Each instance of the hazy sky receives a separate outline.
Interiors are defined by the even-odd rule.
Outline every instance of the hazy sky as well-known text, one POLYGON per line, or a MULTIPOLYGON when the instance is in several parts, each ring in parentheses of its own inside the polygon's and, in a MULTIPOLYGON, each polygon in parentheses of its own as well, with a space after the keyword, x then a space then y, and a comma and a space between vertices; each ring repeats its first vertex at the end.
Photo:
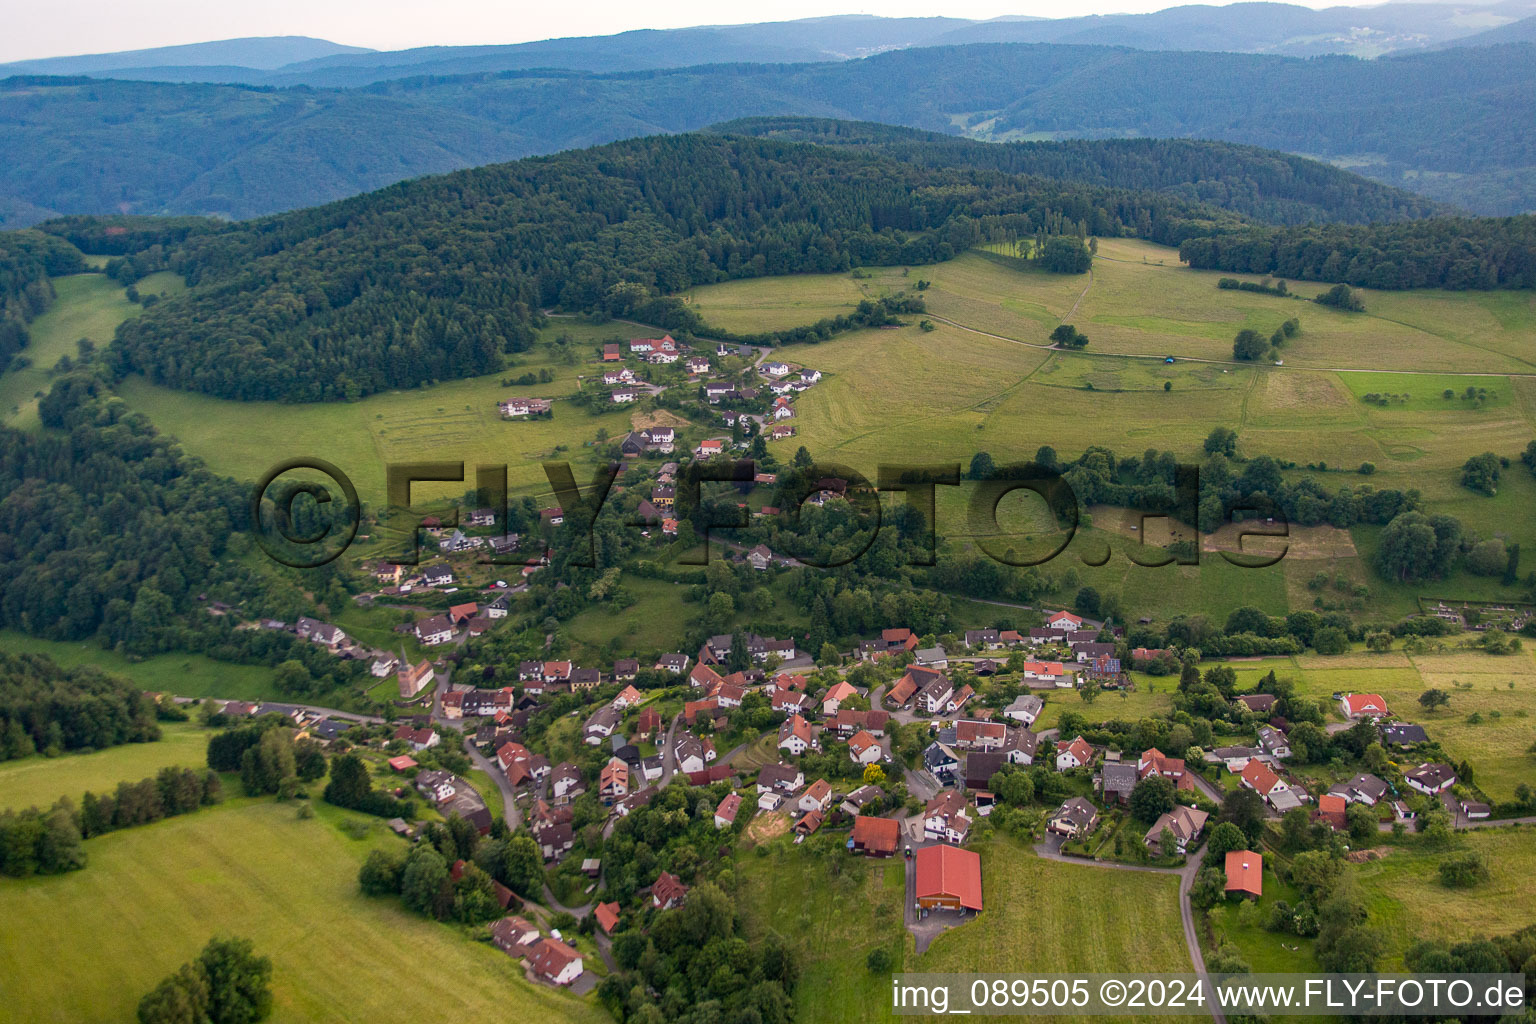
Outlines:
MULTIPOLYGON (((117 51, 247 36, 304 35, 378 49, 398 49, 416 46, 511 43, 563 36, 599 35, 634 29, 741 23, 858 13, 892 16, 946 16, 978 18, 1018 15, 1057 17, 1095 13, 1148 12, 1175 5, 1179 0, 1082 0, 1074 4, 1034 0, 863 0, 865 6, 829 6, 825 0, 783 0, 759 10, 701 0, 661 0, 648 4, 607 0, 581 0, 565 3, 511 3, 488 0, 264 0, 252 4, 228 0, 62 0, 38 3, 27 0, 0 0, 0 62, 41 57, 117 51)), ((1315 7, 1338 5, 1338 1, 1290 0, 1315 7)))

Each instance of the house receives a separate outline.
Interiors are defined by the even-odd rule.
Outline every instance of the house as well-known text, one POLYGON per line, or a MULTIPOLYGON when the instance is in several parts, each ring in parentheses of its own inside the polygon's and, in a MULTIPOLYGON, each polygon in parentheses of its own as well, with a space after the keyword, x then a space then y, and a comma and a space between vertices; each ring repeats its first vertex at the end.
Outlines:
POLYGON ((756 570, 766 570, 772 563, 772 551, 764 545, 760 544, 746 553, 746 561, 756 570))
POLYGON ((800 714, 791 714, 780 727, 779 734, 778 747, 795 756, 803 754, 810 748, 812 740, 811 726, 800 714))
POLYGON ((716 753, 711 740, 701 738, 690 733, 683 733, 675 742, 673 754, 677 769, 684 773, 703 771, 715 757, 716 753))
POLYGON ((522 917, 512 916, 498 920, 492 924, 490 931, 492 941, 495 946, 510 955, 521 957, 525 956, 531 946, 540 939, 538 929, 522 917))
POLYGON ((766 374, 772 377, 780 378, 788 375, 792 371, 789 365, 780 361, 770 361, 764 365, 763 369, 766 374))
POLYGON ((1285 734, 1270 726, 1266 725, 1258 728, 1258 736, 1260 747, 1264 753, 1278 760, 1282 760, 1291 756, 1291 749, 1288 744, 1288 740, 1285 734))
POLYGON ((1081 617, 1065 611, 1058 611, 1047 617, 1045 627, 1058 632, 1075 632, 1082 628, 1083 621, 1081 617))
POLYGON ((994 649, 1001 646, 998 630, 989 628, 977 630, 967 630, 964 634, 964 641, 967 647, 973 649, 979 648, 994 649))
POLYGON ((300 617, 297 622, 296 632, 299 637, 304 638, 333 650, 346 640, 346 634, 337 627, 306 617, 300 617))
POLYGON ((1044 701, 1040 697, 1030 694, 1024 694, 1014 699, 1004 710, 1004 715, 1027 726, 1032 725, 1043 710, 1044 701))
POLYGON ((689 673, 688 680, 691 686, 702 689, 707 693, 711 693, 723 684, 724 680, 712 667, 699 661, 689 673))
POLYGON ((583 972, 583 963, 581 955, 569 945, 552 937, 543 937, 530 948, 527 959, 529 965, 536 975, 552 985, 568 986, 577 980, 583 972))
POLYGON ((1111 643, 1093 642, 1074 642, 1070 645, 1077 663, 1091 664, 1100 658, 1113 657, 1115 650, 1115 645, 1111 643))
POLYGON ((1137 762, 1138 778, 1145 778, 1151 775, 1160 775, 1173 781, 1177 789, 1188 790, 1193 788, 1193 780, 1189 777, 1184 759, 1169 757, 1156 748, 1149 748, 1140 755, 1137 762))
POLYGON ((963 750, 993 750, 1002 747, 1008 735, 1008 728, 1003 722, 979 721, 966 719, 955 722, 955 746, 963 750))
POLYGON ((1336 831, 1347 831, 1347 814, 1348 802, 1345 797, 1331 791, 1319 796, 1317 817, 1336 831))
POLYGON ((417 695, 434 677, 434 671, 430 662, 425 660, 414 666, 404 665, 398 670, 397 675, 399 694, 402 699, 409 699, 417 695))
MULTIPOLYGON (((1277 803, 1281 794, 1287 794, 1290 787, 1266 763, 1254 758, 1245 767, 1240 776, 1240 785, 1255 791, 1276 809, 1280 809, 1277 803)), ((1282 801, 1291 804, 1293 801, 1282 801)))
POLYGON ((1069 742, 1060 740, 1057 745, 1056 770, 1063 771, 1086 766, 1092 762, 1093 754, 1091 746, 1079 735, 1069 742))
POLYGON ((1240 695, 1237 699, 1247 710, 1260 715, 1269 715, 1277 700, 1276 695, 1264 693, 1240 695))
POLYGON ((605 934, 611 935, 618 924, 620 919, 620 904, 616 901, 605 903, 599 903, 594 909, 594 914, 597 924, 605 934))
POLYGON ((890 717, 889 713, 878 709, 866 711, 850 709, 840 709, 826 724, 827 728, 832 729, 840 736, 846 738, 861 730, 866 731, 875 736, 883 736, 890 717))
POLYGON ((454 580, 452 571, 447 565, 435 565, 423 570, 422 581, 427 587, 438 587, 450 585, 454 580))
POLYGON ((986 790, 990 787, 990 781, 1009 761, 1008 756, 1002 752, 985 752, 977 751, 966 756, 964 784, 969 791, 986 790))
POLYGON ((485 611, 488 618, 493 620, 507 617, 509 611, 510 601, 507 595, 503 594, 498 596, 486 605, 485 611))
POLYGON ((1236 850, 1227 852, 1225 860, 1226 893, 1258 900, 1262 895, 1262 858, 1259 853, 1247 850, 1236 850))
POLYGON ((701 355, 688 358, 685 363, 685 367, 690 374, 700 374, 708 372, 710 368, 710 363, 707 357, 701 355))
POLYGON ((610 759, 601 771, 599 782, 599 800, 606 805, 610 805, 629 794, 630 789, 629 766, 621 759, 615 757, 610 759))
POLYGON ((1416 724, 1402 723, 1395 723, 1384 727, 1382 737, 1384 744, 1404 748, 1418 744, 1428 742, 1428 737, 1422 726, 1416 724))
POLYGON ((822 812, 812 810, 804 812, 794 823, 791 829, 799 836, 806 836, 812 834, 819 829, 826 819, 822 812))
POLYGON ((1116 762, 1112 763, 1107 762, 1102 767, 1096 780, 1101 798, 1106 804, 1111 803, 1128 804, 1131 794, 1140 778, 1137 768, 1134 764, 1116 762))
POLYGON ((610 394, 610 401, 614 404, 627 404, 636 401, 639 396, 639 392, 633 388, 620 388, 613 390, 610 394))
POLYGON ((620 712, 610 705, 601 708, 588 718, 583 728, 583 738, 586 745, 599 746, 603 740, 612 735, 620 720, 620 712))
POLYGON ((1476 820, 1489 818, 1491 814, 1491 806, 1486 803, 1461 800, 1459 805, 1463 816, 1470 820, 1476 820))
POLYGON ((438 615, 416 622, 414 628, 416 638, 423 646, 435 646, 448 642, 453 639, 454 629, 452 622, 444 615, 438 615))
POLYGON ((1070 688, 1073 684, 1073 680, 1060 661, 1025 661, 1022 673, 1025 679, 1060 688, 1070 688))
POLYGON ((681 674, 686 671, 690 660, 687 655, 679 653, 662 654, 652 669, 656 671, 663 671, 673 674, 681 674))
POLYGON ((866 765, 878 762, 882 757, 884 753, 879 741, 868 732, 860 731, 853 736, 848 742, 850 756, 854 763, 866 765))
POLYGON ((663 910, 672 909, 681 905, 685 900, 688 889, 677 877, 663 870, 651 887, 652 907, 663 910))
POLYGON ((1355 776, 1346 782, 1339 783, 1330 788, 1329 793, 1341 797, 1348 802, 1358 802, 1370 806, 1374 806, 1388 795, 1389 785, 1375 774, 1364 773, 1355 776))
POLYGON ((769 691, 770 706, 776 711, 787 714, 797 714, 808 713, 808 709, 812 707, 814 702, 807 694, 791 689, 777 687, 769 691))
POLYGON ((787 764, 769 764, 763 766, 759 771, 757 779, 757 789, 760 796, 776 792, 784 794, 794 793, 804 785, 804 776, 800 769, 787 764))
POLYGON ((694 454, 701 459, 707 459, 721 454, 724 449, 724 441, 720 439, 705 439, 697 446, 694 454))
POLYGON ((867 805, 884 797, 884 791, 878 786, 867 784, 858 787, 847 795, 838 807, 846 814, 855 817, 862 813, 867 805))
POLYGON ((1426 763, 1404 773, 1407 784, 1418 791, 1431 795, 1438 794, 1450 789, 1457 782, 1457 777, 1451 765, 1426 763))
POLYGON ((935 672, 917 693, 915 701, 917 706, 931 714, 938 714, 946 711, 954 695, 953 685, 947 677, 935 672))
POLYGON ((604 362, 618 361, 622 359, 622 355, 620 351, 620 346, 616 343, 605 343, 603 347, 603 353, 602 358, 604 362))
POLYGON ((845 681, 838 681, 822 697, 822 711, 824 715, 831 715, 838 711, 842 701, 858 696, 858 691, 850 684, 845 681))
POLYGON ((574 847, 574 832, 572 824, 568 821, 559 821, 546 819, 536 822, 532 827, 533 837, 539 846, 544 860, 558 862, 574 847))
POLYGON ((714 818, 715 828, 720 829, 731 827, 734 823, 742 801, 740 795, 733 792, 726 796, 715 809, 714 818))
POLYGON ((928 801, 923 812, 923 827, 925 837, 962 845, 967 838, 971 821, 965 812, 966 800, 960 792, 950 789, 941 792, 928 801))
POLYGON ((919 849, 914 856, 914 896, 921 910, 947 910, 980 912, 983 908, 982 895, 981 862, 977 853, 948 845, 936 845, 919 849))
POLYGON ((395 772, 402 772, 407 771, 412 768, 418 767, 418 762, 409 756, 401 755, 389 759, 387 762, 388 767, 395 772))
POLYGON ((914 654, 914 664, 922 668, 941 670, 947 668, 947 653, 943 646, 936 646, 929 648, 917 649, 914 654))
POLYGON ((457 790, 458 779, 450 772, 439 770, 426 770, 418 773, 413 781, 416 789, 434 805, 452 797, 457 790))
POLYGON ((888 857, 895 853, 900 843, 900 826, 898 820, 870 815, 859 815, 855 820, 848 848, 855 852, 877 857, 888 857))
POLYGON ((1375 720, 1388 717, 1390 713, 1386 701, 1378 694, 1365 693, 1361 694, 1347 694, 1340 699, 1341 710, 1347 719, 1368 719, 1375 720))
POLYGON ((942 784, 952 784, 960 767, 958 756, 951 748, 940 742, 935 741, 924 750, 924 768, 942 784))
POLYGON ((407 724, 402 724, 391 737, 396 740, 403 740, 409 744, 414 752, 418 752, 438 745, 440 741, 438 734, 430 727, 414 728, 407 724))
POLYGON ((797 802, 797 807, 802 811, 815 811, 824 815, 828 808, 832 794, 831 784, 826 779, 819 779, 808 787, 797 802))
POLYGON ((384 678, 394 671, 400 663, 399 659, 392 655, 385 653, 381 653, 374 658, 370 664, 370 674, 377 678, 384 678))
POLYGON ((1208 813, 1197 808, 1178 805, 1168 812, 1160 816, 1144 836, 1144 844, 1158 856, 1168 856, 1175 852, 1184 854, 1188 845, 1202 832, 1208 818, 1208 813), (1172 834, 1176 851, 1162 850, 1161 846, 1164 830, 1172 834))
POLYGON ((636 722, 636 739, 645 740, 655 735, 661 730, 662 720, 660 713, 652 708, 646 708, 641 710, 636 722))
POLYGON ((777 423, 773 425, 771 432, 771 439, 776 441, 796 436, 797 429, 793 425, 777 423))
POLYGON ((1080 797, 1072 797, 1063 803, 1048 820, 1048 831, 1069 838, 1074 838, 1091 832, 1098 820, 1098 812, 1092 803, 1080 797))
POLYGON ((578 766, 571 762, 563 762, 554 768, 551 777, 551 794, 556 803, 566 803, 585 792, 584 781, 578 766))

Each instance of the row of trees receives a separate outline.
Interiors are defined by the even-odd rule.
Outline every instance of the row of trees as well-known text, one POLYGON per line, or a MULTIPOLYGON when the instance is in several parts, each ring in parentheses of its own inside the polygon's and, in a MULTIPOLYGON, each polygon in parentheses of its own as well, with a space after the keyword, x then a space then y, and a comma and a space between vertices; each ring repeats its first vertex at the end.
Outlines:
POLYGON ((39 751, 55 756, 66 751, 105 748, 131 742, 149 742, 160 738, 154 705, 131 680, 88 666, 65 669, 43 654, 13 654, 0 651, 0 760, 22 758, 39 751))

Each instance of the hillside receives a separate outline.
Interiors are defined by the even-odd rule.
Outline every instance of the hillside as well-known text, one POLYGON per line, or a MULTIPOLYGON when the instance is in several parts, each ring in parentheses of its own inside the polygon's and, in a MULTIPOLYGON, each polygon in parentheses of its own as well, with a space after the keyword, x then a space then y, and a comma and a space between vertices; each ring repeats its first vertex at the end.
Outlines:
MULTIPOLYGON (((156 382, 230 398, 309 401, 360 397, 377 391, 485 373, 500 368, 501 353, 526 347, 543 308, 601 309, 677 331, 700 328, 698 317, 677 301, 657 298, 702 283, 726 279, 946 260, 991 233, 1137 235, 1168 243, 1242 226, 1240 218, 1172 197, 969 169, 925 168, 869 154, 769 140, 690 135, 654 137, 410 182, 354 199, 188 237, 167 260, 193 287, 189 293, 161 303, 118 331, 119 369, 143 372, 156 382)), ((79 238, 78 222, 51 226, 79 238)))
POLYGON ((861 148, 927 167, 973 167, 1116 187, 1159 191, 1241 213, 1275 225, 1330 221, 1375 222, 1423 217, 1452 211, 1405 190, 1384 186, 1320 162, 1255 147, 1182 139, 1072 140, 1049 142, 989 143, 938 133, 865 122, 786 117, 739 119, 710 127, 712 132, 861 148))
POLYGON ((212 85, 27 78, 0 81, 0 143, 13 158, 0 166, 0 225, 19 226, 62 213, 201 213, 240 218, 321 203, 419 175, 661 132, 689 131, 740 117, 789 114, 867 120, 990 139, 1157 137, 1207 138, 1306 154, 1483 214, 1505 214, 1529 208, 1536 193, 1536 144, 1522 126, 1536 120, 1536 46, 1511 44, 1367 61, 1024 44, 987 44, 954 48, 928 47, 833 63, 723 65, 609 74, 535 71, 394 80, 352 90, 274 90, 212 85))

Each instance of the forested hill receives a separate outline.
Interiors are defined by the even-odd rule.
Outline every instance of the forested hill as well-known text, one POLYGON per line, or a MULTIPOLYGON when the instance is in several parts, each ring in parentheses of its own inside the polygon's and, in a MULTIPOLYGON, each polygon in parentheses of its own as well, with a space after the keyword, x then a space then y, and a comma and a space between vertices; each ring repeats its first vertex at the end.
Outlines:
POLYGON ((1213 237, 1189 239, 1181 246, 1180 257, 1194 267, 1270 275, 1297 280, 1336 282, 1383 289, 1425 288, 1468 289, 1536 288, 1536 215, 1501 219, 1444 218, 1387 225, 1328 225, 1278 230, 1260 228, 1213 237))
MULTIPOLYGON (((408 182, 369 195, 189 236, 163 258, 193 285, 187 294, 158 304, 120 328, 115 350, 120 370, 139 370, 162 384, 238 399, 336 400, 495 370, 503 352, 525 346, 543 307, 602 308, 680 332, 697 328, 696 313, 662 296, 699 283, 734 277, 840 270, 859 265, 925 264, 949 258, 990 234, 1133 234, 1170 244, 1243 226, 1238 216, 1167 196, 963 168, 927 168, 861 152, 785 142, 698 134, 652 137, 408 182)), ((79 237, 84 227, 72 222, 47 226, 79 237)))
POLYGON ((1452 209, 1408 191, 1380 184, 1321 162, 1258 147, 1191 139, 1078 140, 993 143, 880 123, 804 117, 742 118, 712 126, 710 132, 861 148, 927 167, 971 167, 1078 181, 1119 188, 1158 191, 1242 213, 1278 226, 1333 221, 1353 223, 1383 222, 1453 213, 1452 209))
POLYGON ((733 118, 770 115, 840 117, 1003 139, 1048 133, 1063 137, 1192 137, 1255 145, 1346 162, 1352 169, 1482 214, 1506 214, 1536 208, 1536 45, 1490 46, 1364 61, 1337 57, 1302 60, 1252 54, 1141 51, 1097 46, 979 44, 911 49, 837 63, 720 65, 622 73, 531 71, 393 80, 357 89, 288 89, 31 77, 0 80, 0 223, 15 227, 67 213, 205 214, 241 218, 325 202, 421 175, 654 133, 690 131, 733 118))

